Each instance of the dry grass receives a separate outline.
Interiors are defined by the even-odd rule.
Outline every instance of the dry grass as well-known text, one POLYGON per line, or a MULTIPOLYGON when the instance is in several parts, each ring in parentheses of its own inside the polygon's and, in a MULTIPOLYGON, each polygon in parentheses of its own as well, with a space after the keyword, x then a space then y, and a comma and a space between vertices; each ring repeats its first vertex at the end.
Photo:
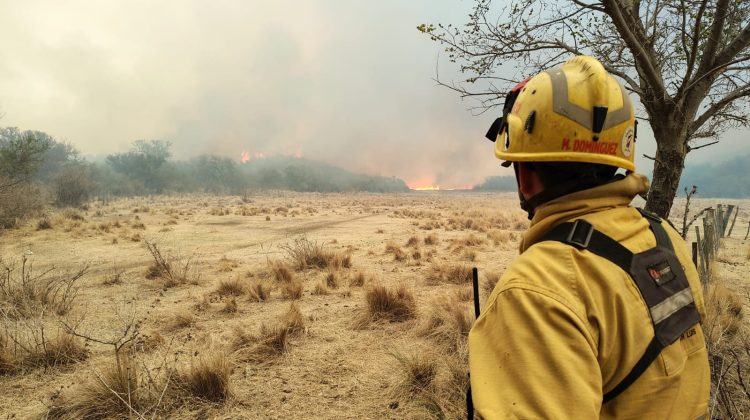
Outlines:
POLYGON ((325 283, 328 288, 333 289, 337 289, 339 286, 339 278, 337 274, 337 273, 332 271, 327 273, 325 279, 325 283))
POLYGON ((222 308, 222 312, 225 313, 236 313, 238 310, 238 306, 235 298, 231 298, 226 301, 224 307, 222 308))
POLYGON ((402 392, 410 396, 418 395, 433 390, 436 377, 438 373, 438 363, 434 354, 422 351, 407 355, 395 352, 391 354, 396 360, 402 374, 401 382, 397 386, 397 392, 402 392))
POLYGON ((196 320, 194 315, 190 312, 186 310, 180 310, 174 313, 167 323, 168 330, 173 331, 177 330, 191 327, 195 325, 196 320))
POLYGON ((218 262, 218 272, 230 272, 239 266, 239 262, 233 259, 227 258, 225 254, 218 262))
POLYGON ((326 286, 326 282, 321 280, 317 283, 313 289, 312 294, 315 295, 328 295, 329 293, 329 289, 327 285, 326 286))
POLYGON ((408 247, 414 247, 418 246, 419 242, 420 242, 418 237, 414 236, 411 236, 407 241, 405 246, 408 247))
POLYGON ((231 362, 228 356, 224 352, 218 351, 210 351, 193 361, 189 367, 183 371, 179 371, 174 375, 175 387, 184 393, 189 398, 195 398, 203 401, 216 402, 222 402, 228 399, 231 395, 231 384, 230 380, 231 368, 231 362))
POLYGON ((352 287, 363 287, 367 280, 367 277, 363 272, 359 271, 355 271, 351 276, 349 282, 349 286, 352 287))
POLYGON ((292 299, 294 300, 299 299, 303 296, 304 287, 301 281, 295 280, 287 283, 284 283, 281 287, 282 296, 287 299, 292 299))
POLYGON ((94 377, 65 393, 52 403, 47 416, 51 419, 73 419, 124 418, 148 404, 148 398, 143 392, 138 375, 131 358, 122 356, 119 363, 110 364, 100 372, 96 372, 94 377))
POLYGON ((271 295, 271 286, 262 281, 255 281, 249 285, 247 293, 252 301, 263 302, 267 301, 271 295))
POLYGON ((427 245, 437 245, 439 242, 439 240, 436 234, 430 234, 424 238, 424 244, 427 245))
POLYGON ((144 243, 152 258, 152 263, 148 268, 145 277, 148 279, 161 279, 164 283, 165 287, 172 287, 188 283, 193 284, 197 284, 200 279, 200 274, 197 270, 198 263, 191 257, 183 258, 163 252, 155 241, 150 241, 146 240, 144 243))
POLYGON ((60 331, 52 338, 47 337, 43 328, 38 324, 33 325, 24 325, 21 330, 10 331, 6 325, 4 334, 0 336, 0 375, 24 373, 29 369, 42 368, 49 368, 78 363, 87 359, 89 355, 88 349, 82 345, 81 340, 65 332, 60 331))
POLYGON ((400 322, 416 318, 417 314, 416 302, 412 292, 402 285, 395 289, 392 289, 380 284, 372 286, 365 294, 366 309, 355 322, 355 328, 363 328, 372 323, 380 321, 395 322, 400 322))
POLYGON ((445 296, 433 301, 427 314, 417 331, 418 335, 428 338, 449 354, 459 354, 465 351, 468 334, 474 321, 474 317, 470 306, 454 295, 455 296, 445 296))
POLYGON ((245 294, 247 290, 245 282, 241 280, 239 276, 235 276, 234 278, 226 280, 221 280, 215 291, 219 296, 239 296, 245 294))
POLYGON ((295 276, 288 264, 282 261, 274 260, 267 262, 272 275, 275 280, 282 283, 287 283, 292 282, 295 278, 295 276))
POLYGON ((470 284, 472 279, 472 272, 471 268, 465 265, 445 264, 441 264, 433 263, 429 268, 425 278, 425 280, 428 285, 435 285, 444 283, 459 284, 470 284))
POLYGON ((714 269, 704 294, 706 307, 706 319, 702 322, 708 348, 711 367, 711 403, 710 412, 712 418, 743 418, 750 413, 750 356, 750 329, 745 319, 744 300, 736 291, 729 287, 718 272, 714 269))
POLYGON ((281 247, 287 254, 287 256, 295 270, 300 271, 310 268, 327 269, 351 268, 351 256, 347 253, 336 252, 329 250, 316 242, 308 240, 305 236, 294 240, 291 244, 288 244, 281 247))
POLYGON ((392 241, 387 241, 385 248, 385 254, 392 254, 394 261, 404 261, 409 257, 402 249, 399 245, 392 241))
POLYGON ((262 324, 258 335, 252 335, 239 328, 235 329, 231 346, 241 360, 252 361, 259 363, 268 362, 286 352, 288 348, 290 338, 298 336, 304 332, 305 328, 304 323, 304 319, 298 307, 293 302, 289 308, 279 320, 276 324, 270 326, 266 324, 262 324))
POLYGON ((501 276, 497 273, 488 271, 484 273, 485 280, 482 284, 482 288, 487 295, 491 294, 499 280, 501 276))

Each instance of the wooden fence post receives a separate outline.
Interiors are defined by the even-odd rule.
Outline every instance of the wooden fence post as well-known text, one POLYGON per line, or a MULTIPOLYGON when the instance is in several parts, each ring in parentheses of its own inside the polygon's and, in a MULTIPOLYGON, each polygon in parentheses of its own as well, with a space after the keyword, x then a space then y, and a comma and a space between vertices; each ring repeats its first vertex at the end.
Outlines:
POLYGON ((706 272, 706 263, 707 259, 706 252, 705 240, 701 242, 701 237, 699 228, 696 224, 695 228, 696 234, 696 240, 698 252, 699 265, 697 267, 698 273, 702 283, 704 284, 708 281, 705 274, 706 272))
POLYGON ((726 237, 727 228, 729 224, 729 220, 732 213, 735 207, 734 205, 730 205, 726 206, 727 210, 723 213, 722 232, 722 237, 726 237))
POLYGON ((731 237, 731 234, 733 230, 736 220, 740 211, 739 205, 738 207, 737 205, 735 212, 729 231, 727 235, 729 237, 731 237))

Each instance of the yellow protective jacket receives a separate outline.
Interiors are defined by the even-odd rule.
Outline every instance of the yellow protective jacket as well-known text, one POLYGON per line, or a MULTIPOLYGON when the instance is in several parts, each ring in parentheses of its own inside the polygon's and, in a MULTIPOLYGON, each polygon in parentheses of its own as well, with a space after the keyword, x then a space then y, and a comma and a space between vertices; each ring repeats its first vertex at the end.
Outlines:
MULTIPOLYGON (((603 396, 631 371, 655 334, 647 306, 630 276, 616 265, 601 257, 556 241, 537 242, 544 233, 560 223, 582 218, 635 253, 652 248, 657 244, 646 219, 629 204, 636 195, 648 190, 648 180, 641 175, 631 174, 621 180, 559 198, 539 207, 521 243, 520 254, 508 268, 496 286, 469 334, 469 358, 473 399, 476 414, 486 419, 695 419, 707 414, 710 380, 707 351, 701 326, 697 325, 664 350, 640 377, 619 396, 604 405, 603 396)), ((705 318, 705 307, 699 279, 683 240, 672 228, 663 223, 686 274, 700 317, 705 318)))

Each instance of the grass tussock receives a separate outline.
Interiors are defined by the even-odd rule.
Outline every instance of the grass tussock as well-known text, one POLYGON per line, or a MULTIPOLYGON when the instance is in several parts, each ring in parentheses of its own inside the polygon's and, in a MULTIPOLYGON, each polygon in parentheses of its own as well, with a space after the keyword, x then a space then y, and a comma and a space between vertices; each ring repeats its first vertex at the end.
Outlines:
POLYGON ((271 296, 271 286, 266 283, 262 281, 256 281, 251 283, 249 287, 247 292, 250 300, 257 302, 264 302, 268 300, 271 296))
POLYGON ((338 252, 327 249, 322 245, 310 240, 303 236, 294 240, 291 244, 288 244, 281 247, 286 253, 289 260, 294 269, 298 271, 302 271, 309 268, 326 269, 338 269, 351 267, 351 255, 347 253, 338 252))
POLYGON ((232 298, 227 300, 225 303, 224 307, 222 308, 222 312, 230 314, 235 313, 238 311, 238 307, 236 299, 234 297, 232 298))
POLYGON ((729 286, 718 271, 714 270, 704 293, 706 309, 706 317, 702 323, 707 344, 711 369, 711 396, 709 409, 713 418, 744 418, 750 414, 750 337, 750 328, 746 320, 744 304, 745 299, 729 286))
POLYGON ((416 318, 417 312, 416 302, 412 292, 402 285, 397 288, 390 288, 384 285, 378 284, 369 288, 365 294, 366 309, 355 322, 355 328, 363 328, 374 322, 401 322, 416 318))
POLYGON ((472 271, 470 267, 465 265, 443 264, 433 263, 429 268, 425 280, 428 285, 434 285, 446 283, 455 284, 469 284, 472 279, 472 271))
POLYGON ((296 300, 301 298, 304 290, 304 286, 302 282, 298 280, 295 280, 281 285, 281 293, 284 298, 289 299, 296 300))
POLYGON ((337 273, 332 271, 326 274, 325 281, 326 286, 331 289, 337 289, 339 286, 339 278, 337 273))
POLYGON ((407 247, 415 247, 419 245, 420 241, 418 237, 416 236, 411 236, 407 241, 405 245, 407 247))
POLYGON ((351 276, 349 280, 349 286, 352 287, 360 287, 364 286, 367 280, 367 277, 363 272, 359 271, 355 271, 351 276))
POLYGON ((6 325, 5 334, 0 336, 0 375, 8 375, 26 373, 29 369, 44 368, 51 368, 78 363, 87 359, 89 355, 88 349, 82 344, 80 339, 70 334, 60 331, 51 338, 46 336, 44 329, 38 326, 32 333, 28 327, 35 328, 30 325, 26 325, 23 332, 17 330, 10 332, 6 325))
POLYGON ((393 256, 394 261, 404 261, 409 257, 402 249, 399 245, 392 241, 387 241, 385 248, 385 253, 393 256))
POLYGON ((317 283, 313 289, 312 294, 315 295, 328 295, 329 293, 329 289, 326 283, 326 282, 321 280, 317 283))
POLYGON ((215 293, 222 297, 227 296, 239 296, 245 294, 247 290, 245 282, 238 276, 235 276, 234 278, 226 280, 221 280, 216 288, 215 293))
POLYGON ((430 234, 424 238, 424 244, 430 246, 431 246, 439 244, 439 240, 436 234, 430 234))
POLYGON ((46 217, 43 217, 38 220, 36 227, 36 230, 46 230, 54 228, 50 220, 46 217))
POLYGON ((199 357, 191 363, 189 367, 176 373, 174 378, 175 384, 175 388, 183 392, 186 397, 211 402, 222 402, 228 399, 231 395, 231 383, 230 379, 231 369, 231 362, 228 356, 224 352, 219 351, 215 352, 205 352, 203 356, 199 357))
POLYGON ((254 361, 260 363, 267 362, 285 353, 289 347, 289 340, 302 334, 305 329, 304 318, 297 305, 292 303, 289 308, 274 325, 262 324, 258 333, 253 335, 240 328, 235 329, 231 347, 241 360, 254 361))
POLYGON ((409 355, 396 352, 390 354, 398 361, 398 367, 401 374, 401 379, 397 386, 397 390, 409 396, 418 395, 433 390, 438 371, 438 366, 437 357, 431 353, 424 351, 418 351, 409 355))
POLYGON ((497 273, 488 271, 484 273, 485 280, 482 283, 482 288, 487 295, 491 294, 499 280, 501 276, 497 273))
POLYGON ((429 339, 434 342, 449 354, 459 354, 466 348, 468 335, 474 320, 471 306, 467 304, 465 300, 460 299, 455 295, 451 296, 446 296, 433 301, 426 316, 417 330, 418 335, 429 339))
POLYGON ((180 310, 172 315, 172 316, 167 323, 168 330, 174 331, 191 327, 195 325, 196 321, 195 316, 190 312, 186 310, 180 310))
POLYGON ((230 272, 239 266, 239 262, 236 260, 228 258, 224 255, 221 259, 218 260, 218 272, 230 272))
POLYGON ((276 260, 268 261, 268 265, 271 272, 273 278, 278 282, 283 283, 287 283, 291 282, 295 279, 295 275, 289 265, 282 261, 276 260))

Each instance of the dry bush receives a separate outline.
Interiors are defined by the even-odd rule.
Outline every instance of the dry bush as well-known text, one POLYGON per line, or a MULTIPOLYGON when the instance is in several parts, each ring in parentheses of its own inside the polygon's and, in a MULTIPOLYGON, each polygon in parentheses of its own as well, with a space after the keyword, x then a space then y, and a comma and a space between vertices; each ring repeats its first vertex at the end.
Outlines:
POLYGON ((462 238, 452 241, 457 245, 462 245, 468 247, 474 247, 482 245, 485 241, 481 238, 473 234, 470 234, 462 238))
POLYGON ((266 301, 270 298, 271 294, 271 286, 262 281, 255 281, 249 285, 247 293, 252 301, 262 302, 266 301))
POLYGON ((7 263, 0 259, 0 310, 6 317, 15 318, 24 318, 43 313, 54 313, 58 315, 65 315, 70 311, 77 296, 79 289, 78 282, 89 270, 88 263, 72 273, 60 273, 54 266, 40 273, 36 273, 28 256, 24 255, 19 266, 14 262, 7 263))
POLYGON ((144 242, 153 260, 152 264, 148 268, 146 275, 146 279, 161 279, 164 283, 165 287, 172 287, 186 283, 197 284, 200 279, 200 274, 197 269, 198 264, 193 257, 182 258, 178 256, 163 253, 159 248, 156 242, 145 240, 144 242))
POLYGON ((473 300, 473 286, 472 286, 466 285, 468 286, 463 286, 459 287, 455 292, 455 295, 458 300, 464 302, 473 300))
POLYGON ((433 301, 424 320, 417 330, 418 335, 431 339, 449 354, 456 354, 466 347, 467 343, 468 334, 474 321, 474 317, 470 306, 463 302, 454 295, 442 297, 433 301))
POLYGON ((713 271, 705 292, 706 317, 702 324, 705 333, 711 367, 711 389, 710 410, 711 418, 744 418, 750 414, 750 329, 745 318, 744 299, 728 286, 718 272, 713 271))
POLYGON ((174 376, 175 388, 181 391, 189 398, 196 398, 200 400, 214 402, 223 402, 231 396, 231 384, 230 380, 231 368, 231 362, 228 356, 224 353, 220 351, 213 351, 211 352, 205 352, 203 356, 193 361, 189 367, 183 371, 177 371, 174 376))
POLYGON ((280 246, 285 252, 295 270, 300 271, 310 268, 316 268, 323 269, 327 268, 332 269, 351 268, 351 256, 347 253, 342 253, 329 250, 315 242, 309 240, 304 236, 294 240, 291 244, 280 246))
POLYGON ((492 241, 495 246, 508 243, 516 240, 516 237, 514 233, 503 230, 498 230, 494 229, 487 232, 487 236, 490 241, 492 241))
POLYGON ((472 269, 465 265, 441 264, 433 263, 428 270, 425 280, 428 285, 434 285, 443 283, 462 284, 470 283, 472 279, 472 269))
POLYGON ((63 331, 57 331, 56 335, 50 337, 49 332, 45 330, 44 322, 40 317, 31 320, 8 322, 7 318, 3 323, 3 333, 0 337, 0 374, 8 374, 25 373, 28 369, 41 368, 47 368, 77 363, 87 359, 89 353, 78 338, 63 331))
MULTIPOLYGON (((37 187, 29 183, 23 183, 0 188, 0 228, 11 228, 15 227, 24 219, 39 213, 39 209, 43 208, 44 204, 42 198, 42 194, 37 187)), ((5 185, 9 180, 0 177, 0 184, 5 185)))
POLYGON ((219 296, 238 296, 242 295, 246 293, 246 284, 241 280, 239 276, 235 276, 234 278, 226 280, 221 280, 215 291, 219 296))
POLYGON ((412 292, 402 285, 396 289, 392 289, 380 284, 372 286, 365 294, 366 306, 365 311, 355 321, 355 328, 363 328, 372 323, 380 321, 395 322, 400 322, 416 318, 417 313, 416 302, 412 292))
POLYGON ((321 280, 317 283, 313 289, 312 294, 315 295, 327 295, 329 294, 329 290, 327 285, 326 282, 321 280))

